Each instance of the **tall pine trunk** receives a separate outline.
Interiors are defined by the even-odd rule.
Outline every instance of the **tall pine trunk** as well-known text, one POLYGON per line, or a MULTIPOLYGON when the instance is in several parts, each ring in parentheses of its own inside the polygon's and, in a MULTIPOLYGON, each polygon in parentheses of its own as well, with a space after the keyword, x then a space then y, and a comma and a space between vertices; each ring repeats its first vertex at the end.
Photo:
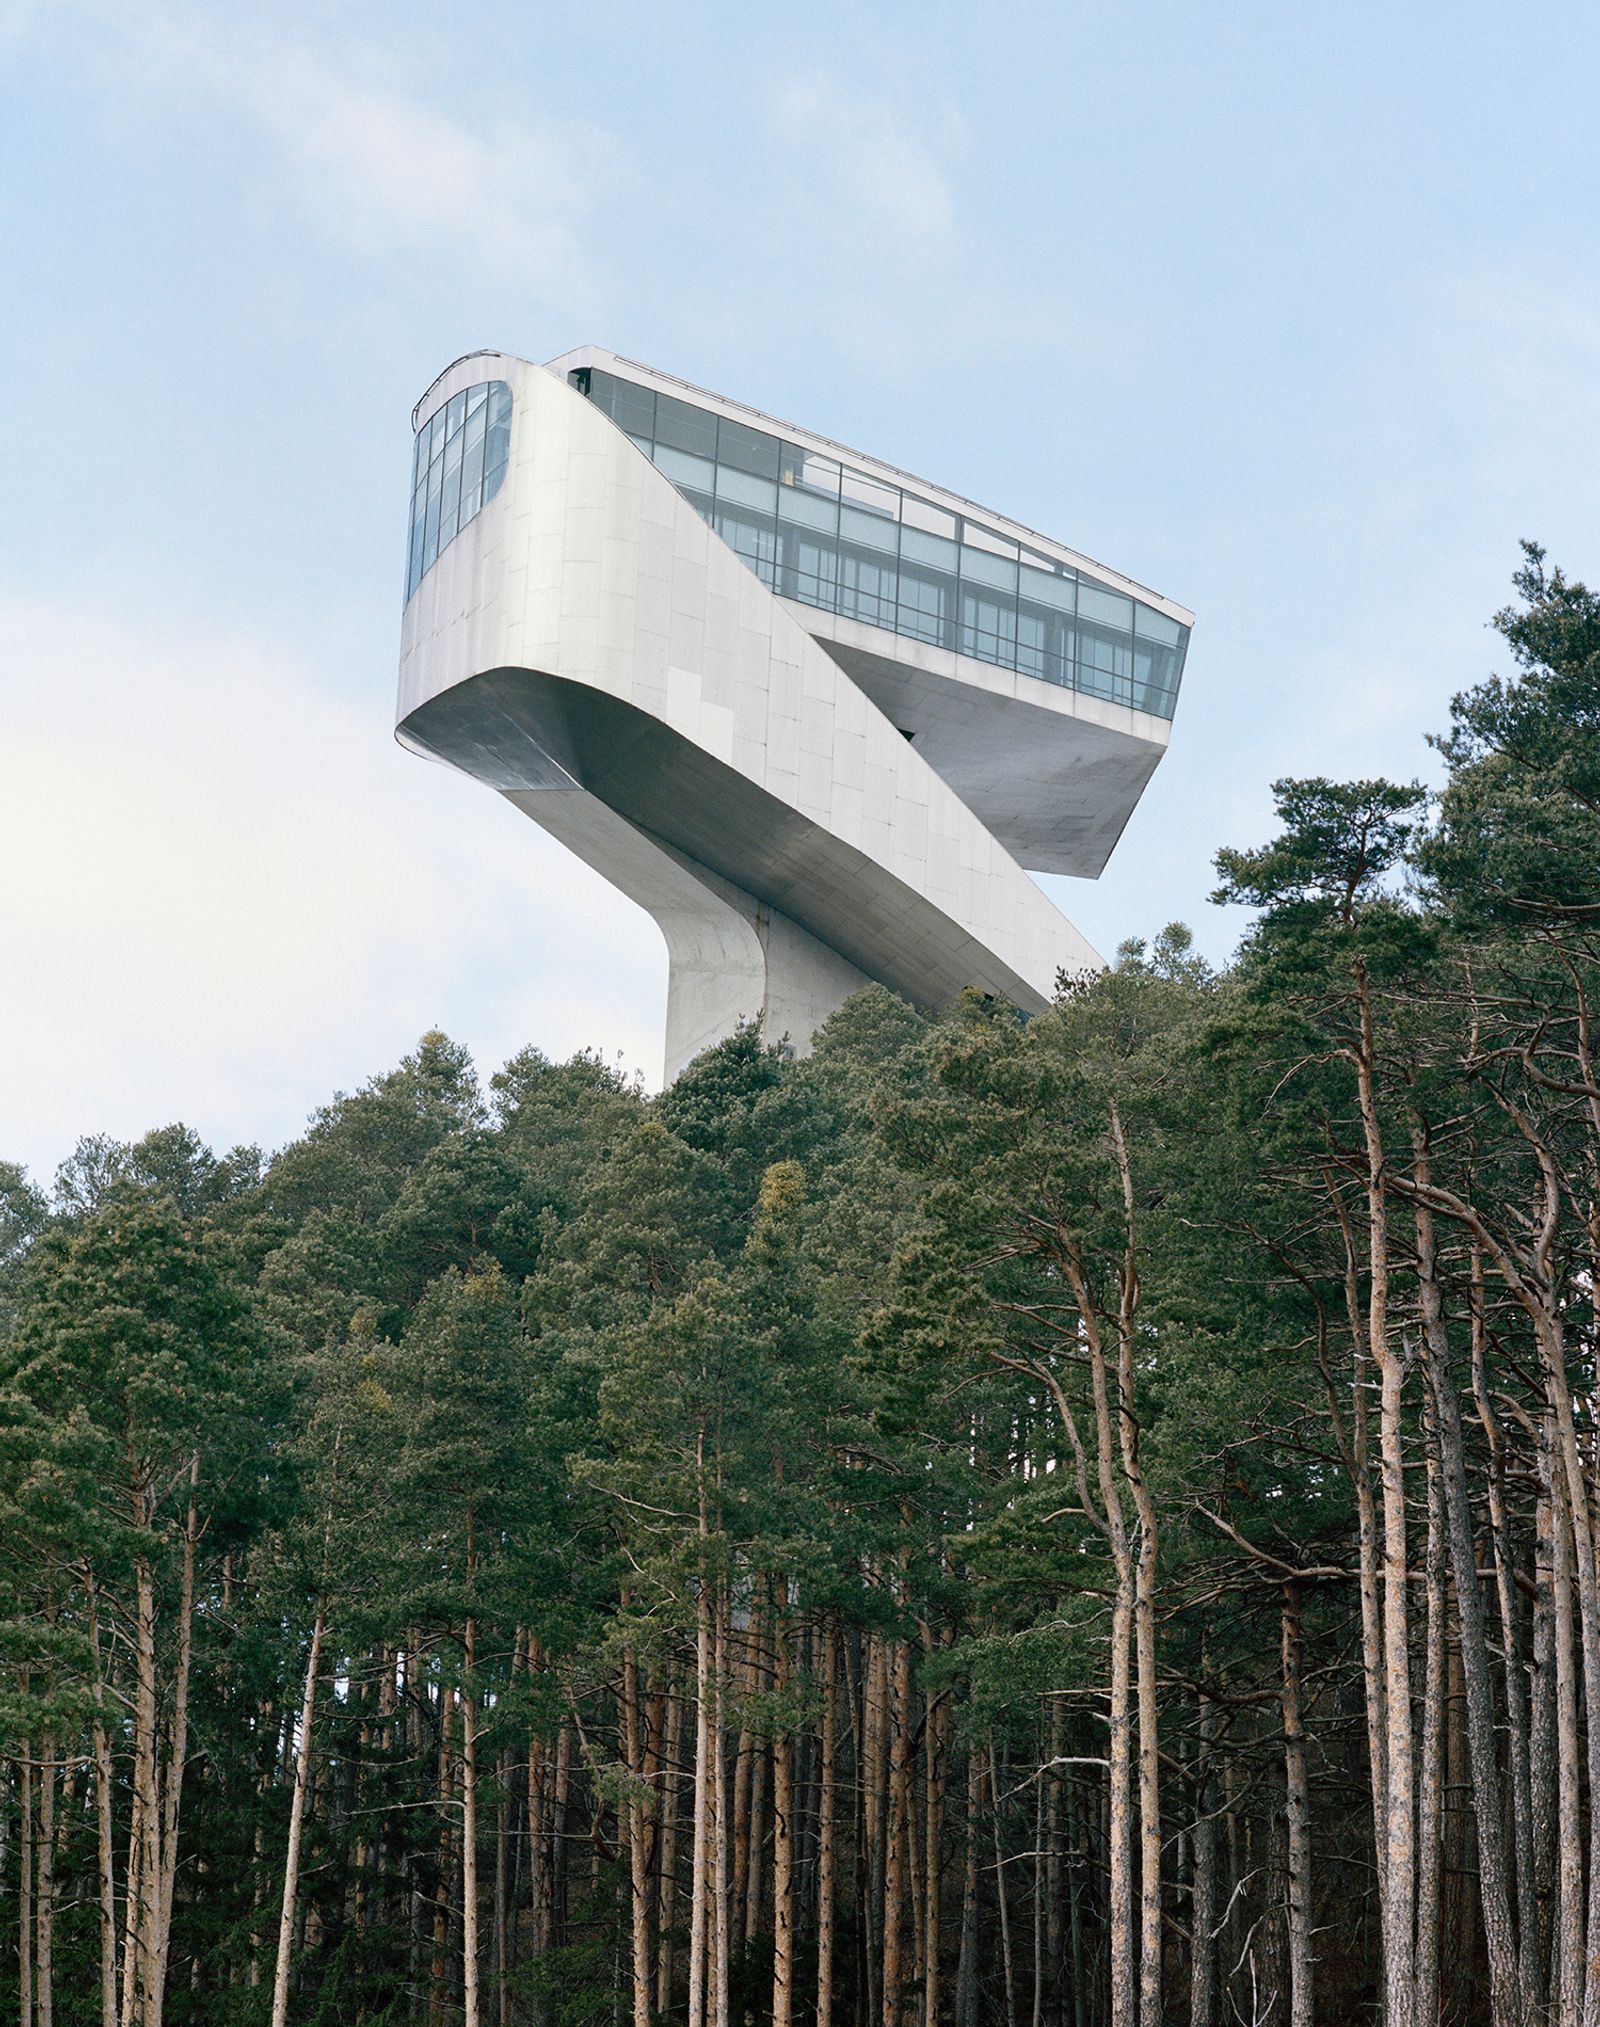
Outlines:
POLYGON ((822 1650, 823 1702, 818 1805, 816 2027, 833 2027, 833 1989, 834 1977, 837 1760, 838 1748, 838 1629, 831 1615, 825 1630, 822 1650))
MULTIPOLYGON (((794 2002, 794 1749, 784 1701, 789 1675, 788 1628, 783 1604, 775 1598, 772 1619, 774 1658, 774 1688, 780 1700, 772 1747, 773 1803, 773 1934, 774 1940, 772 2012, 773 2027, 792 2027, 794 2002)), ((788 1592, 786 1581, 779 1596, 788 1592)))
POLYGON ((271 2014, 271 2027, 287 2027, 297 1908, 297 1896, 305 1814, 310 1774, 317 1684, 325 1629, 324 1608, 319 1599, 313 1623, 302 1695, 287 1844, 285 1854, 271 2014))
POLYGON ((1282 1673, 1281 1701, 1284 1741, 1286 1845, 1287 1849, 1286 1913, 1289 1969, 1289 2027, 1312 2027, 1314 2016, 1314 1964, 1312 1946, 1311 1868, 1312 1864, 1309 1803, 1301 1681, 1301 1599, 1298 1585, 1284 1586, 1281 1619, 1282 1673))
POLYGON ((464 2027, 481 2027, 479 1920, 477 1739, 476 1644, 475 1619, 467 1617, 463 1646, 465 1679, 461 1694, 462 1746, 461 1767, 462 1978, 464 2027))

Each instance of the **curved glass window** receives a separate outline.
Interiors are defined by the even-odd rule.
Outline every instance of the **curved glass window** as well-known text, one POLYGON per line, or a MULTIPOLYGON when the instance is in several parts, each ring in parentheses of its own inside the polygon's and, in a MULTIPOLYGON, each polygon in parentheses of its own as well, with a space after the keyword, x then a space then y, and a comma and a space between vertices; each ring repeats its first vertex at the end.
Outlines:
POLYGON ((501 488, 508 461, 512 395, 507 383, 492 380, 458 392, 418 430, 415 441, 406 587, 407 601, 440 553, 501 488))
POLYGON ((576 369, 570 380, 618 424, 753 571, 778 595, 1169 720, 1174 714, 1189 629, 1152 607, 970 518, 933 504, 872 475, 599 369, 576 369))

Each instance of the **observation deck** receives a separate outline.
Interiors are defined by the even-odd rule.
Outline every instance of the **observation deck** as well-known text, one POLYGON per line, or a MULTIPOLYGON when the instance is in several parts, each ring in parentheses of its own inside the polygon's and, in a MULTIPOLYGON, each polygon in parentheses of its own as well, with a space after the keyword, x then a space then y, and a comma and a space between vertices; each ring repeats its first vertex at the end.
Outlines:
POLYGON ((972 985, 1038 1011, 1057 980, 1099 961, 1026 871, 1098 875, 1167 744, 1193 618, 1185 609, 1054 541, 874 459, 591 346, 539 366, 500 353, 473 354, 445 371, 418 404, 398 720, 401 741, 494 787, 651 911, 670 950, 666 1075, 748 1017, 801 1049, 832 1008, 871 978, 932 1007, 972 985))

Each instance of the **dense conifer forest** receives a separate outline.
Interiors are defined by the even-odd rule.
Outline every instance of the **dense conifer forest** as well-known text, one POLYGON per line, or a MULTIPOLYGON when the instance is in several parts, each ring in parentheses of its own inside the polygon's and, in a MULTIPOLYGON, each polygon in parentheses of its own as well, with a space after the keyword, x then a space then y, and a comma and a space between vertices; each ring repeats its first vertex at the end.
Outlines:
POLYGON ((799 1061, 741 1031, 651 1100, 596 1057, 516 1056, 482 1087, 464 1051, 436 1033, 268 1160, 165 1127, 133 1146, 85 1140, 47 1193, 0 1169, 0 2008, 23 2027, 426 2023, 426 2027, 1101 2027, 1593 2022, 1600 2010, 1600 600, 1528 551, 1494 646, 1510 671, 1463 689, 1438 740, 1443 787, 1285 780, 1270 844, 1218 855, 1219 894, 1258 911, 1234 963, 1217 974, 1172 927, 1029 1021, 976 997, 936 1022, 875 988, 847 1003, 799 1061))

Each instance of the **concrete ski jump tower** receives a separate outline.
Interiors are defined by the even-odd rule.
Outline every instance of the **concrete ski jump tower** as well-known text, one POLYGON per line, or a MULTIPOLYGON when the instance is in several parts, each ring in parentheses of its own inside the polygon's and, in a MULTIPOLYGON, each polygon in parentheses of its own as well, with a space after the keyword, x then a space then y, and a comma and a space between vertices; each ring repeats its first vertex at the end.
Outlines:
POLYGON ((1097 876, 1167 745, 1193 615, 1059 544, 838 444, 588 346, 541 366, 491 351, 449 366, 418 403, 397 737, 497 790, 654 915, 669 948, 666 1078, 748 1017, 803 1050, 826 1015, 871 979, 933 1008, 972 986, 1036 1012, 1050 1001, 1058 971, 1079 972, 1100 960, 1024 870, 1097 876))

